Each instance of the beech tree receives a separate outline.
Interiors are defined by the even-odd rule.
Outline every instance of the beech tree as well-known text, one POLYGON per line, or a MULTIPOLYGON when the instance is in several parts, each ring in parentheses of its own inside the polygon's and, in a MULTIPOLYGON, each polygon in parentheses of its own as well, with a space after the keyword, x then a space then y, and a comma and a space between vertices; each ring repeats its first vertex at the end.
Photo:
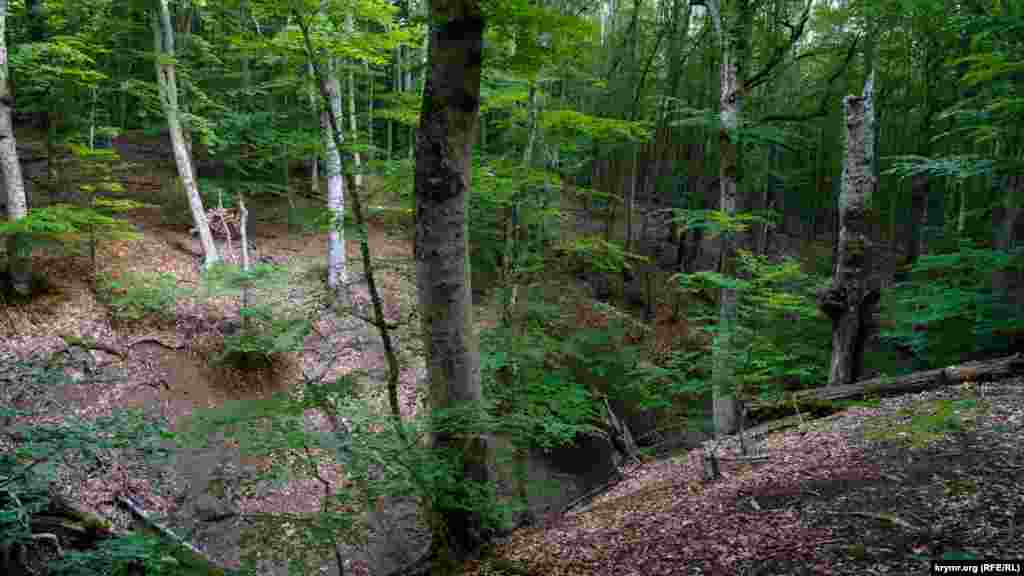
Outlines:
POLYGON ((209 267, 219 260, 217 251, 199 192, 188 144, 183 131, 175 69, 174 29, 167 0, 158 0, 151 16, 156 56, 156 70, 161 104, 167 120, 178 175, 188 199, 190 209, 204 255, 204 266, 209 267))
MULTIPOLYGON (((455 408, 482 400, 478 345, 474 332, 469 261, 467 213, 471 182, 472 148, 477 131, 483 51, 484 18, 479 0, 433 0, 430 4, 431 21, 428 66, 417 138, 414 188, 416 205, 415 255, 419 303, 428 367, 430 408, 435 411, 455 408)), ((431 513, 431 526, 435 550, 443 554, 443 546, 458 556, 478 547, 484 540, 481 512, 437 503, 431 513)), ((487 465, 489 447, 485 438, 446 432, 433 435, 433 449, 458 453, 461 465, 457 473, 468 483, 485 483, 491 475, 487 465)))
MULTIPOLYGON (((17 150, 12 120, 13 98, 9 76, 8 53, 6 42, 6 21, 8 4, 7 0, 0 0, 0 167, 3 173, 3 180, 7 195, 7 217, 14 222, 27 216, 27 200, 17 150)), ((31 269, 30 252, 27 239, 23 235, 13 234, 8 237, 7 245, 9 281, 13 292, 20 296, 27 296, 30 292, 31 269)))
MULTIPOLYGON (((343 224, 345 190, 340 151, 335 143, 330 118, 331 113, 336 118, 342 118, 342 106, 340 88, 337 71, 338 61, 332 58, 327 62, 324 81, 329 102, 330 110, 324 107, 321 118, 322 135, 325 152, 325 165, 327 173, 327 204, 330 220, 328 235, 328 287, 335 291, 342 289, 347 280, 345 244, 343 224)), ((343 137, 341 124, 339 127, 339 138, 343 137)))

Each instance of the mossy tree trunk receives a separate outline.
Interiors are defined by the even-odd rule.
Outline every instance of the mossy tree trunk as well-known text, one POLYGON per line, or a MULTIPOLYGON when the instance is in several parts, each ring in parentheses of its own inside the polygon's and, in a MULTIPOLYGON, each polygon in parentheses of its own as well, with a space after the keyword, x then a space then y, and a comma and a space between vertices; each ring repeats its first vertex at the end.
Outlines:
MULTIPOLYGON (((416 206, 415 254, 420 313, 427 356, 430 408, 435 411, 467 406, 482 399, 478 345, 473 329, 467 214, 471 182, 472 148, 478 122, 484 24, 480 0, 432 0, 428 66, 416 146, 415 190, 416 206)), ((464 555, 482 544, 486 537, 482 514, 477 510, 460 509, 436 498, 430 513, 434 552, 441 558, 464 555)), ((489 446, 485 437, 446 431, 433 434, 432 448, 458 456, 460 484, 489 482, 491 475, 487 465, 489 446)))
POLYGON ((833 345, 828 386, 846 385, 856 381, 861 370, 863 346, 866 335, 865 319, 875 299, 868 289, 868 279, 870 272, 869 208, 876 181, 872 168, 874 120, 873 75, 867 79, 862 97, 848 96, 844 99, 844 112, 846 120, 846 150, 839 202, 839 241, 833 279, 821 302, 821 309, 833 322, 833 345))

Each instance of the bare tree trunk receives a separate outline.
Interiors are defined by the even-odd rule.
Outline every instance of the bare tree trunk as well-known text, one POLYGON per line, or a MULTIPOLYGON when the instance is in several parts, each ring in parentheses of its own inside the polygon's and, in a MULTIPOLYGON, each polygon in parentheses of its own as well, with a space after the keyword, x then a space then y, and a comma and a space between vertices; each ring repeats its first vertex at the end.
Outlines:
POLYGON ((905 264, 909 266, 914 264, 922 253, 927 252, 927 244, 923 230, 928 220, 928 213, 929 177, 925 174, 918 174, 911 177, 911 212, 907 228, 906 239, 906 253, 905 264))
MULTIPOLYGON (((746 1, 738 0, 728 15, 723 13, 718 0, 708 4, 722 48, 720 109, 721 125, 719 137, 720 153, 720 211, 729 216, 735 215, 737 207, 737 190, 742 177, 742 164, 738 130, 743 109, 743 82, 748 54, 750 6, 746 1)), ((714 349, 712 382, 714 427, 716 434, 728 434, 736 431, 738 411, 733 352, 734 333, 737 321, 737 295, 734 289, 722 288, 720 297, 719 324, 714 349)), ((720 236, 719 272, 728 277, 736 274, 734 253, 737 239, 727 232, 720 236)))
POLYGON ((342 171, 341 156, 333 138, 330 114, 339 119, 343 118, 340 84, 337 75, 337 62, 332 59, 327 66, 325 81, 330 103, 330 110, 324 107, 321 118, 322 137, 325 149, 325 166, 327 173, 327 200, 331 223, 328 233, 328 254, 327 258, 328 276, 327 284, 329 289, 338 292, 343 289, 347 282, 345 242, 343 225, 345 185, 342 171))
MULTIPOLYGON (((311 186, 310 190, 314 197, 319 196, 320 191, 319 172, 319 155, 314 152, 310 160, 311 168, 310 167, 311 186)), ((315 79, 314 77, 312 63, 307 63, 308 71, 310 78, 309 95, 310 105, 313 112, 319 119, 320 116, 318 102, 316 95, 315 79)))
MULTIPOLYGON (((243 91, 243 100, 248 108, 252 109, 252 91, 251 93, 252 81, 249 51, 243 51, 240 64, 241 70, 241 80, 243 91)), ((248 0, 241 0, 239 4, 239 11, 238 16, 240 24, 244 32, 249 12, 248 0)))
POLYGON ((174 62, 174 35, 167 0, 159 0, 152 16, 152 24, 155 46, 158 54, 156 69, 161 103, 168 122, 172 146, 178 173, 188 199, 194 222, 199 235, 206 268, 217 262, 219 258, 195 179, 190 154, 184 137, 180 114, 174 62))
POLYGON ((629 191, 626 199, 625 214, 625 243, 624 247, 627 252, 631 249, 632 245, 633 231, 633 212, 635 207, 636 195, 637 181, 639 177, 638 156, 638 145, 634 145, 632 163, 632 172, 629 187, 629 191))
POLYGON ((865 322, 866 312, 874 302, 877 295, 869 292, 867 283, 870 272, 870 251, 868 207, 877 181, 872 171, 874 119, 873 75, 867 79, 862 97, 848 96, 843 100, 847 128, 846 141, 847 147, 839 201, 840 227, 837 257, 832 284, 822 296, 821 309, 833 322, 833 346, 829 380, 829 386, 850 384, 858 378, 861 367, 861 356, 866 335, 865 322))
POLYGON ((374 99, 375 79, 368 62, 364 62, 364 68, 368 82, 368 108, 367 131, 367 137, 369 149, 368 152, 368 162, 374 161, 376 156, 374 145, 374 99))
MULTIPOLYGON (((358 140, 358 129, 355 92, 356 92, 355 79, 354 71, 349 66, 348 79, 348 103, 350 123, 350 138, 354 141, 358 140)), ((363 190, 363 177, 361 172, 362 160, 361 156, 357 151, 353 155, 355 194, 363 190)), ((354 32, 354 19, 350 12, 346 17, 346 31, 351 36, 354 32)))
POLYGON ((956 228, 958 236, 962 237, 964 233, 966 224, 968 209, 968 202, 969 182, 960 182, 958 185, 960 200, 958 210, 957 226, 956 228))
MULTIPOLYGON (((471 184, 472 148, 478 121, 484 23, 479 0, 431 1, 431 16, 444 24, 430 26, 429 59, 416 150, 415 188, 416 206, 415 253, 419 299, 428 364, 430 406, 434 411, 461 407, 482 400, 478 345, 473 329, 467 217, 467 206, 471 184)), ((475 549, 487 538, 479 510, 449 508, 436 501, 430 516, 434 549, 443 559, 450 553, 458 557, 475 549)), ((483 437, 446 431, 433 434, 433 448, 442 451, 455 450, 461 457, 460 477, 472 483, 489 482, 488 441, 483 437)))
MULTIPOLYGON (((6 39, 6 21, 8 4, 7 0, 0 0, 0 167, 3 173, 3 181, 7 199, 7 216, 9 220, 16 221, 26 217, 28 209, 23 179, 18 158, 12 120, 12 110, 13 106, 8 65, 6 39)), ((10 286, 14 294, 24 297, 31 293, 31 250, 26 238, 20 235, 12 235, 7 239, 8 271, 10 286)))

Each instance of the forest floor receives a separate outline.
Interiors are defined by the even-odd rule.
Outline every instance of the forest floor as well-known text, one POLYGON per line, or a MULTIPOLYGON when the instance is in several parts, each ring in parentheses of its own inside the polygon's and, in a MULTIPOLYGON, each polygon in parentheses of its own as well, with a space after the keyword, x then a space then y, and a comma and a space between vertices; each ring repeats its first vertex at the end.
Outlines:
POLYGON ((526 574, 552 576, 589 575, 815 575, 928 574, 931 561, 942 559, 1024 559, 1024 497, 1019 488, 1024 478, 1024 377, 993 383, 974 383, 885 399, 806 423, 795 430, 772 434, 755 443, 750 461, 742 459, 735 437, 721 442, 716 452, 725 462, 719 481, 704 481, 700 451, 643 465, 628 472, 624 480, 589 505, 543 526, 520 530, 493 546, 483 560, 472 562, 466 575, 526 574))
MULTIPOLYGON (((758 440, 752 449, 764 459, 743 461, 731 439, 716 447, 724 463, 721 480, 704 482, 699 450, 623 471, 625 479, 582 509, 515 533, 492 546, 484 560, 469 563, 466 574, 586 575, 732 574, 923 574, 931 558, 1024 558, 1024 497, 1017 487, 1024 479, 1024 383, 1019 379, 883 399, 758 440), (916 422, 917 415, 940 412, 953 405, 967 421, 916 422)), ((190 297, 179 300, 170 321, 115 322, 92 288, 88 258, 37 250, 34 269, 51 281, 51 289, 29 304, 0 308, 0 333, 4 351, 27 357, 70 351, 66 336, 100 342, 127 351, 123 359, 95 348, 71 374, 73 381, 59 407, 41 418, 57 421, 71 414, 92 419, 116 408, 139 407, 181 428, 197 409, 270 396, 322 371, 326 379, 354 370, 366 372, 369 382, 382 382, 383 358, 376 333, 364 323, 327 314, 321 291, 326 242, 323 234, 292 234, 283 223, 256 218, 251 227, 257 255, 288 266, 290 277, 279 292, 267 294, 311 315, 316 329, 300 352, 271 370, 245 374, 210 362, 225 334, 237 329, 239 300, 229 297, 190 297)), ((114 504, 115 495, 129 496, 148 510, 165 516, 219 564, 238 566, 242 519, 262 512, 303 513, 318 510, 323 487, 318 479, 306 477, 254 492, 231 488, 222 503, 204 501, 205 490, 228 475, 245 476, 269 464, 265 459, 247 457, 236 442, 216 442, 209 448, 179 451, 170 467, 155 470, 138 462, 110 460, 101 474, 67 470, 62 486, 75 503, 127 526, 130 518, 114 504), (198 514, 221 519, 195 523, 198 514)), ((167 226, 157 208, 145 208, 125 215, 142 232, 141 238, 100 244, 99 270, 113 276, 135 273, 172 273, 180 287, 199 288, 199 247, 181 226, 167 226)), ((389 265, 380 271, 391 321, 404 321, 415 308, 410 239, 373 220, 368 234, 372 252, 389 265)), ((419 343, 410 326, 397 333, 406 360, 400 393, 403 412, 411 416, 419 405, 423 362, 415 360, 419 343)), ((383 558, 389 546, 377 542, 377 552, 353 550, 347 574, 381 573, 413 557, 383 558)), ((415 529, 401 534, 415 508, 396 506, 394 516, 377 524, 383 538, 423 539, 415 529)), ((143 201, 160 190, 159 173, 144 171, 121 175, 130 193, 143 201)), ((343 471, 326 460, 317 473, 335 488, 344 482, 343 471)), ((656 346, 667 346, 681 328, 660 322, 656 346)), ((357 245, 350 240, 347 251, 354 279, 360 276, 357 245)), ((328 423, 312 411, 305 416, 309 429, 327 431, 328 423)), ((162 151, 137 151, 135 161, 151 162, 162 151)), ((366 304, 365 287, 355 284, 356 303, 366 304)))
MULTIPOLYGON (((96 273, 117 279, 156 274, 172 274, 177 287, 191 290, 166 316, 152 315, 138 321, 117 321, 92 285, 93 273, 88 256, 40 247, 33 255, 34 273, 46 279, 47 289, 28 303, 0 307, 0 352, 24 358, 66 355, 71 382, 36 420, 56 423, 71 416, 91 420, 124 408, 141 408, 152 419, 164 422, 173 430, 184 431, 197 410, 222 406, 227 402, 260 399, 299 386, 314 376, 327 383, 346 373, 361 373, 364 389, 379 390, 367 399, 384 410, 384 355, 377 332, 362 320, 330 312, 325 288, 326 235, 291 231, 271 206, 252 201, 250 231, 256 257, 285 266, 288 277, 271 289, 255 292, 254 298, 311 318, 314 329, 300 353, 281 355, 271 368, 244 371, 214 362, 226 334, 238 332, 240 300, 236 297, 205 294, 201 280, 201 249, 185 226, 169 224, 159 206, 137 209, 123 215, 141 233, 137 239, 103 242, 98 245, 96 273), (122 358, 103 349, 124 351, 122 358)), ((60 488, 74 505, 114 521, 115 526, 126 530, 133 521, 114 499, 123 495, 167 522, 222 566, 238 567, 244 519, 266 513, 309 514, 320 510, 324 479, 336 488, 346 481, 342 470, 325 457, 316 477, 308 473, 282 485, 258 484, 254 491, 241 485, 272 464, 269 458, 251 458, 237 441, 218 435, 204 446, 176 448, 170 461, 158 466, 111 456, 99 470, 64 469, 60 488)), ((417 412, 423 368, 414 353, 420 346, 409 321, 415 295, 410 243, 377 220, 370 220, 368 232, 379 284, 386 295, 387 320, 403 325, 393 336, 403 355, 400 396, 404 416, 417 412)), ((122 146, 136 168, 119 174, 129 198, 160 203, 161 180, 169 169, 160 145, 122 146)), ((347 243, 353 307, 364 317, 371 316, 357 241, 347 243)), ((348 574, 369 574, 372 566, 390 566, 408 560, 376 557, 394 552, 389 539, 374 550, 352 551, 348 574)), ((398 505, 392 519, 378 513, 377 532, 399 531, 408 507, 398 505)), ((312 409, 304 415, 307 430, 328 432, 331 425, 312 409)), ((240 250, 237 237, 229 254, 221 243, 222 254, 237 261, 240 250)), ((422 539, 413 531, 407 534, 378 534, 410 540, 422 539)), ((279 566, 264 573, 288 573, 279 566)))

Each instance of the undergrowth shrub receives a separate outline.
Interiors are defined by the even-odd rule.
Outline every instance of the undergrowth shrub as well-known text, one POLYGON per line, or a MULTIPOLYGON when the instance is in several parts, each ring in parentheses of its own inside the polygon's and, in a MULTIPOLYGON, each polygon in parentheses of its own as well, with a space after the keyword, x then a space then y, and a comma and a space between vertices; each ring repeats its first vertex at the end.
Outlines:
POLYGON ((1020 275, 1024 267, 1024 249, 1010 252, 981 247, 971 241, 963 240, 955 251, 921 256, 909 271, 907 280, 897 283, 883 298, 883 307, 893 323, 880 334, 882 339, 910 351, 921 367, 955 364, 976 355, 1007 352, 1024 322, 1024 315, 997 286, 996 278, 1008 272, 1020 275))
POLYGON ((277 355, 301 349, 303 342, 312 329, 309 319, 277 311, 270 305, 243 307, 240 312, 242 324, 237 333, 225 335, 223 351, 217 360, 241 369, 252 369, 269 367, 277 355))
POLYGON ((236 265, 222 262, 203 272, 203 281, 207 297, 230 296, 238 299, 238 316, 235 331, 225 336, 223 350, 216 360, 241 369, 257 369, 270 367, 278 355, 301 349, 305 339, 312 329, 312 324, 307 312, 288 304, 286 293, 282 298, 281 291, 287 288, 289 277, 285 268, 263 263, 257 264, 246 270, 236 265))
MULTIPOLYGON (((831 324, 818 310, 815 294, 826 280, 804 272, 799 261, 788 258, 778 262, 741 250, 738 254, 738 277, 728 277, 712 270, 677 275, 680 288, 687 292, 715 292, 728 286, 737 292, 737 319, 731 339, 734 347, 730 360, 743 397, 773 397, 787 389, 814 387, 823 381, 827 373, 830 352, 819 344, 831 338, 831 324)), ((633 374, 637 379, 663 381, 673 394, 705 394, 710 392, 712 370, 692 370, 687 367, 707 362, 720 331, 718 309, 695 297, 688 318, 696 331, 706 333, 708 345, 695 349, 678 351, 661 367, 644 369, 633 374)))
POLYGON ((97 286, 97 296, 108 305, 112 317, 119 321, 137 321, 150 316, 166 319, 173 317, 177 301, 185 292, 177 286, 177 280, 173 274, 163 273, 111 272, 100 276, 97 286))

